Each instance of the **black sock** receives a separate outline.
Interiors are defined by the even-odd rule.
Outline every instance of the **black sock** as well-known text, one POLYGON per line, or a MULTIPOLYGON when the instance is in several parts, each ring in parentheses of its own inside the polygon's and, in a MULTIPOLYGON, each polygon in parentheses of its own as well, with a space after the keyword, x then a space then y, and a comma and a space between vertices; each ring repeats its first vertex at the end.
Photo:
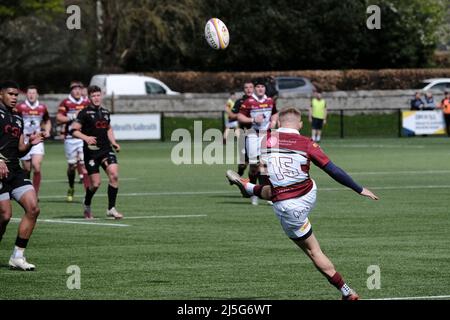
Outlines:
POLYGON ((92 199, 95 193, 96 193, 96 189, 94 190, 89 189, 91 188, 87 188, 86 191, 84 202, 84 203, 86 206, 90 206, 92 201, 92 199))
POLYGON ((118 188, 116 188, 110 185, 108 185, 108 210, 109 210, 114 207, 115 207, 118 190, 118 188))
POLYGON ((260 174, 258 177, 258 181, 260 185, 269 185, 270 183, 270 181, 267 175, 264 174, 260 174))
POLYGON ((68 169, 67 174, 69 185, 70 188, 74 188, 75 174, 75 170, 72 170, 68 169))
POLYGON ((246 165, 242 164, 240 165, 238 165, 238 173, 241 177, 244 173, 246 168, 246 165))
POLYGON ((256 174, 252 172, 249 172, 249 179, 250 183, 255 184, 257 184, 257 181, 259 176, 259 172, 256 173, 256 174))
POLYGON ((25 239, 21 238, 18 236, 17 236, 15 244, 17 247, 25 249, 27 246, 29 239, 25 239))

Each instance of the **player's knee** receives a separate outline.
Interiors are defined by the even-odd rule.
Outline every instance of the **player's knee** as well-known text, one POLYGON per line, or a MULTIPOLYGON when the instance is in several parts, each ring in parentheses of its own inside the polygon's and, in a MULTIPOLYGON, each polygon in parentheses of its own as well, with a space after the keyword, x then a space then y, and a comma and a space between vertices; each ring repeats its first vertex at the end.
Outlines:
POLYGON ((117 184, 119 179, 118 173, 110 173, 109 177, 110 183, 115 184, 117 184))
POLYGON ((90 187, 92 191, 96 191, 100 186, 101 185, 101 181, 93 181, 92 183, 91 181, 91 185, 90 187))
POLYGON ((36 205, 34 205, 30 207, 29 210, 27 210, 26 214, 31 218, 34 220, 36 220, 40 213, 40 208, 36 205))
POLYGON ((4 211, 6 212, 1 212, 0 215, 0 222, 1 224, 5 224, 5 223, 7 224, 10 220, 12 216, 12 212, 10 211, 4 211))

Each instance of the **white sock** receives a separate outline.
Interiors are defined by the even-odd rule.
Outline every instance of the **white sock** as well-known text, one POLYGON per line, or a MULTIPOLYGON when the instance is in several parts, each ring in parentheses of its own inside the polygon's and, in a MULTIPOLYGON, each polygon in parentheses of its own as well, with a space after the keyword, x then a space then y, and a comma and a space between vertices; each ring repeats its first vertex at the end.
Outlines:
POLYGON ((340 290, 343 295, 344 296, 348 296, 351 292, 351 288, 346 284, 344 284, 340 290))
POLYGON ((318 134, 316 140, 316 142, 320 142, 321 138, 321 136, 322 135, 318 134))
POLYGON ((22 258, 24 254, 25 249, 24 248, 20 248, 16 246, 15 247, 13 251, 13 255, 12 253, 13 258, 22 258))
POLYGON ((246 182, 245 188, 248 194, 253 196, 254 194, 253 192, 254 188, 256 185, 249 182, 247 184, 246 182))

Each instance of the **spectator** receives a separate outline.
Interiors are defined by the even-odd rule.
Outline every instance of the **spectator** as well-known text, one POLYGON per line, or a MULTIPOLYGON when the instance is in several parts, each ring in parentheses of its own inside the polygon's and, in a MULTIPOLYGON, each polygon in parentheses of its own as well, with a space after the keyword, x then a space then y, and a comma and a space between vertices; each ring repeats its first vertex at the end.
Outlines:
POLYGON ((411 100, 410 104, 411 106, 411 110, 420 110, 424 107, 424 103, 422 99, 421 100, 421 96, 420 92, 416 92, 415 97, 415 98, 411 100))
POLYGON ((440 105, 440 110, 441 108, 443 112, 446 125, 446 130, 449 137, 450 137, 450 96, 448 91, 445 91, 444 95, 444 99, 442 101, 440 105))
POLYGON ((437 106, 436 105, 434 101, 434 99, 431 92, 427 92, 425 96, 425 103, 423 109, 424 110, 435 110, 437 106))
POLYGON ((327 105, 320 92, 315 90, 313 96, 309 110, 309 115, 308 117, 312 127, 312 133, 311 133, 313 141, 319 143, 321 139, 322 130, 324 125, 326 124, 327 118, 327 105))
POLYGON ((227 139, 230 132, 232 130, 234 131, 236 136, 239 137, 239 130, 235 130, 240 128, 239 127, 237 119, 234 119, 233 116, 232 110, 236 101, 237 97, 235 92, 231 92, 225 106, 225 130, 223 136, 223 144, 226 144, 227 139))

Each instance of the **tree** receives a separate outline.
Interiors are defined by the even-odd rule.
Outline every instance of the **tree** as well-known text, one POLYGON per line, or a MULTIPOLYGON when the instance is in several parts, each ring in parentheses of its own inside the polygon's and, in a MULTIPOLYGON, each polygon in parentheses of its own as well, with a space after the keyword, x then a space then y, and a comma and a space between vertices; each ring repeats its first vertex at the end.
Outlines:
POLYGON ((117 66, 130 70, 155 69, 160 67, 169 68, 174 65, 180 66, 190 47, 190 41, 195 35, 195 25, 199 12, 199 6, 200 0, 167 0, 163 2, 155 0, 137 0, 132 2, 116 0, 101 0, 103 14, 102 33, 100 45, 103 59, 103 70, 117 70, 117 66))
POLYGON ((63 9, 63 5, 64 1, 60 0, 7 0, 3 0, 0 6, 0 21, 4 22, 8 20, 12 20, 18 17, 32 14, 33 15, 51 14, 57 12, 61 13, 63 9))
MULTIPOLYGON (((68 84, 73 78, 85 80, 89 79, 92 68, 90 42, 88 10, 83 12, 83 30, 67 30, 66 23, 65 3, 61 1, 27 1, 17 1, 14 6, 6 6, 3 1, 1 8, 8 7, 8 17, 0 26, 0 59, 2 63, 2 73, 1 78, 9 78, 16 79, 23 86, 30 84, 37 84, 41 91, 67 90, 68 84)), ((75 0, 70 4, 78 4, 75 0)), ((4 9, 1 14, 5 15, 4 9)))

